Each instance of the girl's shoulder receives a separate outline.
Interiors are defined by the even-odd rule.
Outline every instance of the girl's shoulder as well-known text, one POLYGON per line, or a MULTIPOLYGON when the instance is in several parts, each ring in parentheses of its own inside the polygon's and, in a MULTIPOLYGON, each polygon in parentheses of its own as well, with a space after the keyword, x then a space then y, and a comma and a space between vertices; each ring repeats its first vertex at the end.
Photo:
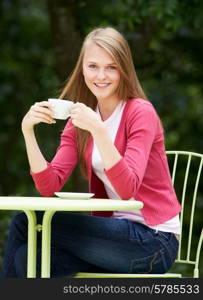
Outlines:
POLYGON ((153 114, 157 116, 157 114, 156 110, 151 102, 147 100, 140 98, 131 98, 133 99, 128 99, 126 105, 126 113, 128 116, 137 114, 142 113, 142 115, 146 114, 147 113, 153 114))
POLYGON ((125 113, 124 120, 126 128, 129 130, 133 129, 138 126, 143 126, 152 129, 154 128, 156 130, 157 134, 162 134, 163 132, 163 127, 159 116, 156 110, 151 102, 147 100, 140 98, 135 98, 127 100, 125 113))

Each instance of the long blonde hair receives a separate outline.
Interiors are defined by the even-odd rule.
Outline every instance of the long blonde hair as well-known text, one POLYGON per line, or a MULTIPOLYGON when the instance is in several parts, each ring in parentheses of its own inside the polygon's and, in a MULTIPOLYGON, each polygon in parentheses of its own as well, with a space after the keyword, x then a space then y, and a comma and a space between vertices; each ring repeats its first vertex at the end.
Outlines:
MULTIPOLYGON (((108 52, 116 63, 120 73, 120 82, 117 91, 118 98, 126 101, 132 98, 140 98, 147 99, 137 77, 134 66, 130 49, 128 44, 124 37, 116 29, 109 27, 104 28, 96 28, 88 34, 84 40, 78 60, 75 67, 66 84, 59 98, 62 99, 70 99, 75 102, 77 101, 85 104, 95 110, 97 104, 97 100, 93 93, 89 89, 86 85, 83 75, 83 59, 85 51, 91 41, 108 52)), ((77 128, 77 141, 80 165, 83 174, 86 175, 86 165, 84 155, 85 150, 90 134, 88 131, 77 128)))

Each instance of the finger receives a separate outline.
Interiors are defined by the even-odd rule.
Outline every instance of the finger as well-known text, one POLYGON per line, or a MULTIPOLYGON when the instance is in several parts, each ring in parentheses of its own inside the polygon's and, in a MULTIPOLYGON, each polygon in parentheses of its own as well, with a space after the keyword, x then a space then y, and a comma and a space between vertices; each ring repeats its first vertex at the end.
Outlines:
POLYGON ((47 101, 43 101, 39 102, 35 102, 33 106, 31 107, 35 106, 33 107, 46 107, 50 109, 53 109, 54 105, 51 103, 47 101))
POLYGON ((80 127, 78 126, 79 124, 79 122, 75 119, 72 119, 72 123, 76 126, 80 127))
POLYGON ((56 121, 48 115, 40 112, 32 111, 31 110, 30 115, 31 117, 40 119, 45 120, 49 123, 56 123, 56 121))
POLYGON ((78 108, 79 106, 78 107, 77 103, 76 103, 72 104, 72 105, 70 109, 70 110, 74 110, 78 108))
POLYGON ((31 124, 34 125, 41 123, 52 124, 56 122, 51 122, 46 119, 42 117, 35 116, 31 116, 30 119, 31 124))
POLYGON ((86 105, 85 104, 80 102, 77 102, 73 104, 72 107, 73 108, 79 108, 86 107, 86 105))
POLYGON ((83 126, 85 125, 78 120, 74 119, 72 119, 72 121, 73 125, 81 129, 82 129, 86 130, 86 126, 83 126))
POLYGON ((70 115, 71 118, 79 120, 83 118, 83 114, 82 114, 78 111, 74 111, 72 112, 71 110, 70 115))
POLYGON ((50 107, 52 104, 50 102, 46 101, 41 101, 39 102, 35 102, 34 106, 35 105, 42 106, 50 107))
POLYGON ((45 123, 51 125, 49 124, 53 124, 57 122, 55 121, 51 122, 46 120, 47 119, 39 118, 35 117, 37 118, 35 118, 38 124, 41 123, 45 123))
POLYGON ((79 108, 71 108, 70 113, 74 113, 75 114, 80 112, 82 110, 79 108))
POLYGON ((37 105, 33 105, 31 108, 32 111, 40 112, 50 116, 53 117, 53 113, 54 114, 52 110, 48 108, 37 105))
POLYGON ((51 122, 46 119, 42 118, 34 117, 35 124, 44 123, 48 124, 52 124, 55 122, 51 122))

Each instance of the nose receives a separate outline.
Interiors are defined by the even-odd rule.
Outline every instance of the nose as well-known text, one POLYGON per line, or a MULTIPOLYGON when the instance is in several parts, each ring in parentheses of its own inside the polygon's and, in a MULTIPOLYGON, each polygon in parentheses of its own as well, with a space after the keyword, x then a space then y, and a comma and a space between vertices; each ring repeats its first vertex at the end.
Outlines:
POLYGON ((102 80, 104 80, 106 76, 105 71, 105 70, 101 68, 98 72, 97 75, 97 79, 102 80))

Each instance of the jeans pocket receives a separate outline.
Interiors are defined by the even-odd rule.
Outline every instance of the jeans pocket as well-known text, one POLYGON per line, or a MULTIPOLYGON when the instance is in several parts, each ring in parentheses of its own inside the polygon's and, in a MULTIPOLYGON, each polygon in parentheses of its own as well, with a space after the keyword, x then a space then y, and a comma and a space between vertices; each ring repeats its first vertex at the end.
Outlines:
POLYGON ((143 224, 135 222, 129 221, 128 220, 129 228, 129 239, 133 244, 133 242, 137 244, 150 243, 153 241, 156 235, 154 230, 143 224))
POLYGON ((170 258, 171 266, 174 263, 177 256, 178 249, 179 245, 179 242, 173 233, 165 232, 160 232, 159 230, 158 234, 159 240, 162 246, 166 251, 166 252, 170 258))
POLYGON ((167 263, 164 251, 164 249, 162 249, 149 256, 143 258, 135 259, 131 260, 130 268, 130 272, 129 273, 141 274, 142 273, 154 273, 161 274, 167 272, 167 271, 169 268, 168 263, 167 263))

